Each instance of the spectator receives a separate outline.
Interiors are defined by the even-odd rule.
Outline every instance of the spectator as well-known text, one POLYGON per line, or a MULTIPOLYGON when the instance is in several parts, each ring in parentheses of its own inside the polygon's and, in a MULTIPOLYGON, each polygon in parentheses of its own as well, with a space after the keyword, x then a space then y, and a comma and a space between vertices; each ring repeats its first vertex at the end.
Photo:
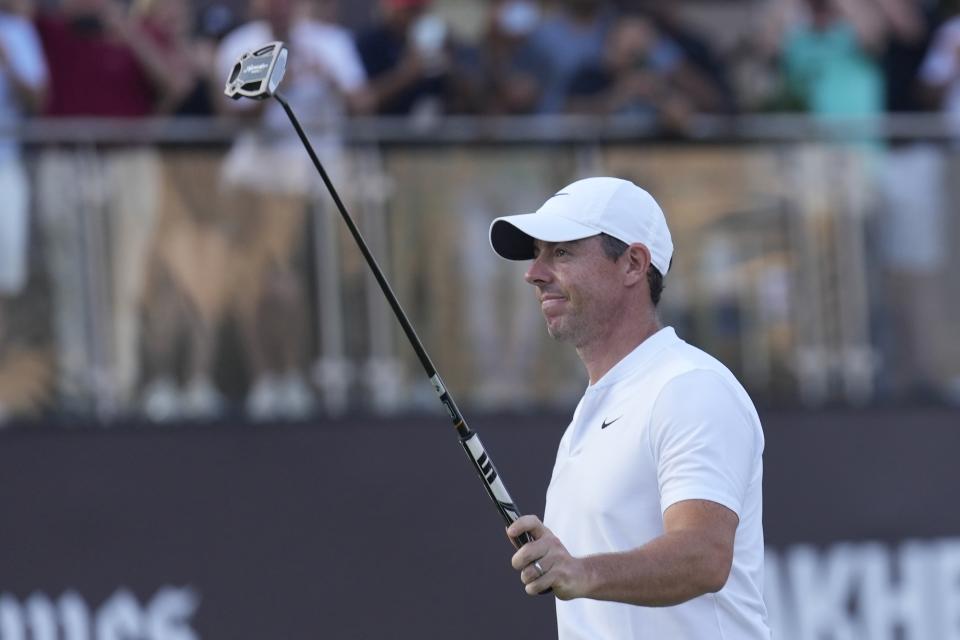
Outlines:
POLYGON ((422 24, 434 27, 420 30, 423 50, 409 43, 410 33, 421 18, 425 16, 430 0, 383 0, 380 4, 380 22, 360 34, 357 39, 357 46, 369 78, 376 112, 382 115, 405 115, 431 102, 434 109, 441 100, 444 89, 435 52, 431 61, 431 69, 427 69, 427 48, 440 49, 445 35, 443 26, 438 27, 432 15, 422 24), (429 42, 430 38, 441 42, 429 42))
POLYGON ((738 50, 734 59, 740 103, 750 109, 808 109, 819 113, 843 115, 869 115, 884 111, 916 111, 923 108, 917 85, 917 70, 927 48, 935 13, 931 0, 803 0, 776 0, 767 5, 768 10, 757 14, 761 21, 752 30, 752 36, 738 50), (784 82, 778 84, 770 70, 774 61, 780 62, 784 82))
POLYGON ((487 0, 486 28, 480 54, 480 79, 478 107, 481 112, 490 115, 518 114, 533 111, 538 97, 537 70, 531 49, 527 45, 530 34, 535 30, 539 21, 539 10, 536 4, 527 0, 487 0))
POLYGON ((137 0, 133 6, 134 13, 162 45, 169 70, 175 69, 170 78, 173 88, 156 107, 156 112, 190 116, 211 116, 215 114, 215 95, 222 89, 223 79, 216 77, 215 54, 219 41, 232 24, 232 13, 228 6, 218 3, 208 5, 198 12, 193 12, 191 0, 137 0))
POLYGON ((539 113, 558 113, 564 109, 569 88, 576 74, 585 67, 596 67, 602 63, 606 40, 613 22, 613 14, 604 0, 563 0, 560 12, 546 19, 531 36, 530 47, 536 66, 540 71, 540 94, 537 107, 539 113))
POLYGON ((885 104, 888 112, 913 112, 925 110, 928 105, 924 102, 919 80, 919 70, 931 41, 931 36, 936 19, 935 3, 925 0, 877 0, 876 5, 886 24, 886 41, 881 60, 886 89, 885 104))
MULTIPOLYGON (((222 206, 210 185, 218 181, 219 157, 196 148, 167 145, 163 157, 157 224, 149 257, 142 313, 143 321, 144 382, 141 400, 144 413, 156 422, 178 419, 213 419, 221 413, 225 402, 214 381, 213 371, 225 291, 231 212, 222 206), (185 343, 186 364, 183 385, 178 382, 178 346, 185 343)), ((205 6, 194 16, 188 0, 140 0, 134 9, 162 36, 181 81, 179 88, 159 109, 180 116, 212 116, 224 79, 217 77, 215 54, 220 39, 234 22, 231 9, 220 3, 205 6)))
POLYGON ((466 75, 467 58, 470 53, 452 37, 446 24, 439 16, 429 12, 431 0, 380 0, 380 22, 358 36, 357 45, 369 78, 376 112, 382 115, 409 115, 428 117, 463 109, 458 100, 470 92, 466 75))
POLYGON ((646 114, 658 117, 669 128, 682 128, 691 113, 697 109, 696 95, 708 95, 711 91, 710 82, 685 60, 683 52, 670 40, 660 34, 651 21, 641 16, 626 16, 618 19, 612 31, 604 59, 600 65, 584 67, 573 78, 569 92, 568 109, 575 112, 603 114, 646 114))
MULTIPOLYGON (((891 329, 887 355, 895 365, 885 368, 885 381, 893 390, 924 399, 936 397, 956 403, 960 386, 960 352, 953 337, 956 333, 955 280, 952 276, 957 263, 954 250, 957 234, 955 196, 956 157, 941 146, 920 140, 893 145, 883 157, 883 174, 878 186, 881 198, 876 227, 877 253, 882 259, 883 292, 891 292, 884 307, 886 324, 891 329)), ((960 15, 946 20, 937 30, 919 70, 920 96, 910 95, 911 104, 932 105, 942 110, 954 131, 960 133, 960 15)))
POLYGON ((159 422, 177 419, 209 419, 217 417, 223 409, 224 400, 214 381, 213 370, 217 345, 217 331, 221 325, 230 270, 230 238, 228 232, 231 212, 221 206, 210 186, 218 180, 218 165, 213 156, 187 151, 169 151, 165 162, 164 181, 159 203, 160 218, 151 251, 144 301, 144 346, 146 379, 142 397, 142 408, 147 417, 159 422), (185 343, 186 367, 183 386, 178 381, 178 347, 185 343))
POLYGON ((849 116, 878 114, 884 107, 884 84, 877 58, 883 44, 883 23, 872 7, 861 0, 805 0, 807 12, 804 22, 789 29, 785 35, 782 46, 783 65, 789 90, 798 97, 807 110, 818 115, 842 115, 849 116))
POLYGON ((690 68, 691 81, 685 89, 699 111, 715 113, 733 111, 736 103, 727 75, 726 63, 716 53, 710 42, 704 37, 686 24, 682 18, 677 4, 654 2, 644 0, 638 3, 643 15, 647 15, 662 36, 670 41, 682 51, 685 66, 690 68))
POLYGON ((922 63, 920 77, 923 87, 931 102, 944 112, 955 126, 960 127, 960 15, 955 15, 948 19, 936 30, 931 47, 922 63))
MULTIPOLYGON (((247 411, 253 418, 303 418, 313 406, 312 393, 303 373, 307 341, 307 327, 303 275, 297 267, 307 229, 305 216, 310 196, 321 192, 320 184, 280 105, 274 102, 233 101, 221 97, 223 111, 261 123, 262 131, 249 131, 238 138, 223 164, 222 178, 232 222, 231 290, 229 303, 235 311, 253 378, 247 398, 247 411)), ((285 40, 292 50, 282 91, 300 119, 306 124, 315 147, 334 179, 344 169, 338 130, 347 112, 364 113, 372 106, 364 69, 352 39, 346 30, 332 23, 334 1, 306 2, 299 0, 256 0, 251 7, 255 20, 238 28, 225 37, 217 52, 218 77, 226 78, 240 55, 272 40, 285 40)))
POLYGON ((51 70, 51 94, 46 113, 51 116, 145 116, 155 113, 159 101, 177 88, 178 76, 170 72, 159 35, 149 24, 135 20, 118 0, 62 0, 59 11, 40 12, 37 23, 51 70))
MULTIPOLYGON (((55 328, 65 408, 85 410, 95 393, 101 408, 110 411, 126 409, 138 375, 139 329, 138 315, 147 247, 152 233, 157 195, 158 159, 155 149, 131 145, 119 145, 103 150, 52 148, 43 153, 38 166, 38 207, 55 301, 55 328), (108 283, 97 282, 99 256, 105 256, 111 277, 108 283), (104 246, 87 246, 91 238, 104 246)), ((152 115, 178 88, 158 36, 147 24, 133 18, 117 0, 63 0, 58 11, 40 12, 36 21, 50 70, 50 97, 46 112, 48 116, 139 117, 152 115)))
POLYGON ((728 72, 734 88, 737 109, 745 112, 766 111, 798 111, 806 107, 787 91, 781 66, 781 50, 786 31, 800 22, 799 14, 799 0, 771 0, 763 5, 762 9, 750 13, 742 35, 736 39, 726 57, 728 72))
MULTIPOLYGON (((46 92, 47 72, 38 36, 31 22, 24 16, 14 11, 16 3, 11 0, 0 0, 0 127, 13 129, 25 115, 36 112, 42 107, 46 92)), ((20 293, 26 283, 29 216, 29 184, 23 167, 17 142, 6 135, 0 137, 0 191, 3 195, 0 205, 0 346, 6 341, 5 308, 8 299, 20 293)))

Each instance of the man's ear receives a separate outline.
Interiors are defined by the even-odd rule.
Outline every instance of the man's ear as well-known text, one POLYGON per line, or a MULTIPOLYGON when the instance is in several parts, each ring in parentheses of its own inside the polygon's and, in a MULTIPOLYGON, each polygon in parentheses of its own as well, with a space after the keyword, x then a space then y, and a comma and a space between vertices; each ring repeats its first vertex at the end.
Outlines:
POLYGON ((651 258, 649 249, 640 242, 629 245, 623 256, 625 260, 624 265, 627 286, 633 286, 641 282, 647 282, 646 275, 651 263, 651 258))

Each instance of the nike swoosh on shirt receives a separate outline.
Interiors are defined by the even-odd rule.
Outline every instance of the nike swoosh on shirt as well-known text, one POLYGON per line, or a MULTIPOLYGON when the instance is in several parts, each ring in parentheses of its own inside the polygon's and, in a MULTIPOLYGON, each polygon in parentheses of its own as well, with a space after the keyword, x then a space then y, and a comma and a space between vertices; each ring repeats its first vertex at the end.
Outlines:
POLYGON ((614 419, 610 421, 609 422, 605 420, 602 422, 601 429, 605 429, 605 428, 618 420, 624 416, 620 416, 620 417, 614 419))

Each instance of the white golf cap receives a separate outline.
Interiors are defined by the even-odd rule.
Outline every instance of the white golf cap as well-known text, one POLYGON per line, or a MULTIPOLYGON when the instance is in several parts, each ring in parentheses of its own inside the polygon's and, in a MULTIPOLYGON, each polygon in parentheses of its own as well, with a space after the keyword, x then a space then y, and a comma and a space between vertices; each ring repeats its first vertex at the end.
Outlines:
POLYGON ((499 217, 492 222, 489 231, 490 244, 495 252, 504 258, 512 260, 533 259, 534 239, 549 242, 564 242, 577 240, 605 233, 628 244, 641 243, 647 247, 651 255, 651 263, 664 275, 668 272, 673 252, 673 243, 665 217, 659 205, 649 193, 627 180, 608 177, 595 177, 577 181, 565 187, 550 198, 534 213, 499 217))

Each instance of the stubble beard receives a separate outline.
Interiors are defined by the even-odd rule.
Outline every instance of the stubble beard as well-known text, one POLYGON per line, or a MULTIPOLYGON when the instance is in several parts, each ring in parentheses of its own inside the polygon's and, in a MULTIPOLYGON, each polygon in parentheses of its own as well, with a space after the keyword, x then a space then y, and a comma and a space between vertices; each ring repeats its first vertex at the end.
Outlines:
POLYGON ((612 308, 601 298, 591 298, 574 304, 552 324, 547 321, 546 328, 551 338, 559 342, 568 343, 578 349, 588 344, 602 339, 610 329, 610 321, 609 314, 601 310, 612 308))
POLYGON ((548 322, 546 326, 547 331, 551 338, 559 342, 574 344, 575 347, 580 346, 586 334, 586 327, 584 319, 581 313, 568 313, 563 317, 559 318, 557 322, 552 325, 548 322))

